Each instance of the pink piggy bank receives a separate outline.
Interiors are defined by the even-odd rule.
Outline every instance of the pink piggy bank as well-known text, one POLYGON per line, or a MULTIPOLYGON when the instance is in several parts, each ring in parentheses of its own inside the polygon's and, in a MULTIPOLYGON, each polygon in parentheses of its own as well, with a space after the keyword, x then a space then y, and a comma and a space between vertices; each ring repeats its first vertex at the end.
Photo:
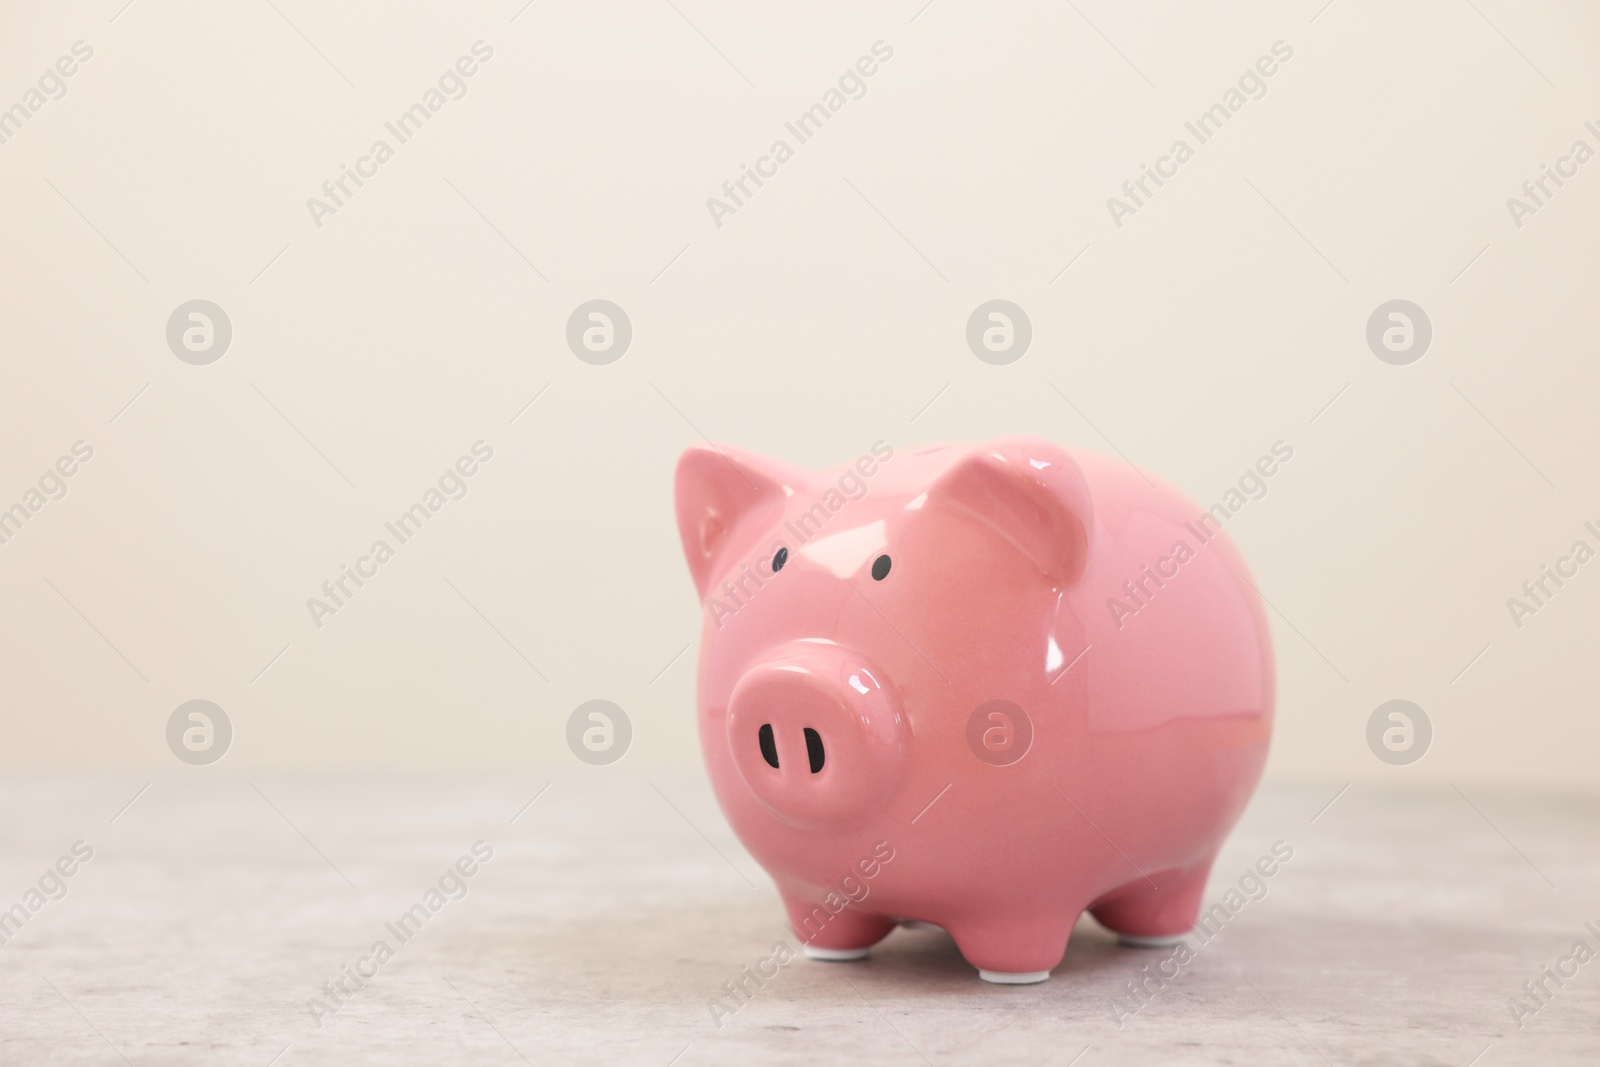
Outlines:
POLYGON ((1274 666, 1268 626, 1245 564, 1212 515, 1124 463, 1026 436, 897 452, 880 442, 854 463, 818 473, 726 447, 694 446, 676 468, 676 514, 688 565, 705 607, 697 692, 699 732, 714 791, 736 834, 775 880, 794 930, 813 959, 857 959, 901 922, 924 921, 942 926, 987 981, 1042 982, 1059 962, 1083 910, 1131 944, 1171 944, 1193 927, 1214 856, 1253 792, 1267 752, 1273 712, 1274 666))

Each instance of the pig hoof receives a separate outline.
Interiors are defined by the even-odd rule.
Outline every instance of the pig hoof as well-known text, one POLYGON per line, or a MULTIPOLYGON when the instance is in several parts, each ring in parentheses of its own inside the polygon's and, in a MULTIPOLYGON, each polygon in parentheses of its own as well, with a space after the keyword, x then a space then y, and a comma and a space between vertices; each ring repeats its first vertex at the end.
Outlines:
POLYGON ((1016 985, 1041 983, 1050 977, 1050 971, 1020 972, 1002 972, 979 969, 979 977, 985 981, 997 984, 1011 984, 1016 985))
POLYGON ((836 962, 856 961, 867 958, 870 949, 864 947, 840 949, 818 947, 805 944, 803 951, 806 957, 813 960, 836 962))
POLYGON ((1146 936, 1123 934, 1119 936, 1119 942, 1125 946, 1137 948, 1163 948, 1172 947, 1184 941, 1186 934, 1180 934, 1153 936, 1146 936))

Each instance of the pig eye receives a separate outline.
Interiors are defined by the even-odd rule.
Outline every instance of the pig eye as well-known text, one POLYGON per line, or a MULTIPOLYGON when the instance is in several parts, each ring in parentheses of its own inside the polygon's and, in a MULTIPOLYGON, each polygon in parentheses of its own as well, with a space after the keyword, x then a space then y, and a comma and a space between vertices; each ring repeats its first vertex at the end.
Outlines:
POLYGON ((871 569, 871 574, 874 580, 881 581, 888 575, 891 567, 891 558, 886 554, 879 556, 874 562, 871 569))
POLYGON ((772 560, 772 571, 775 573, 782 569, 786 562, 788 557, 788 552, 786 547, 779 549, 775 554, 772 560))

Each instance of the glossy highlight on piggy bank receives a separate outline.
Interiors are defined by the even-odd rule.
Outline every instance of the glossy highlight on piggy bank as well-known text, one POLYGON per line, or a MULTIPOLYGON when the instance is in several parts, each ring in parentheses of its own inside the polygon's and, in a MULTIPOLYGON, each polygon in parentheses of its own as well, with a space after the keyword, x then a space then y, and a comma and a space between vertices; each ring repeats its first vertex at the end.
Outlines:
POLYGON ((920 920, 942 926, 987 981, 1040 982, 1061 962, 1071 931, 1084 910, 1130 945, 1170 944, 1193 926, 1213 859, 1253 791, 1267 753, 1273 713, 1274 667, 1268 625, 1242 557, 1201 507, 1124 462, 1018 435, 981 443, 896 450, 880 442, 853 463, 814 472, 725 446, 693 446, 676 470, 676 512, 686 558, 704 607, 697 696, 700 739, 715 793, 736 834, 776 882, 794 929, 812 959, 857 960, 899 924, 920 920), (870 882, 857 878, 863 856, 875 856, 870 882), (840 893, 844 876, 863 892, 840 893))

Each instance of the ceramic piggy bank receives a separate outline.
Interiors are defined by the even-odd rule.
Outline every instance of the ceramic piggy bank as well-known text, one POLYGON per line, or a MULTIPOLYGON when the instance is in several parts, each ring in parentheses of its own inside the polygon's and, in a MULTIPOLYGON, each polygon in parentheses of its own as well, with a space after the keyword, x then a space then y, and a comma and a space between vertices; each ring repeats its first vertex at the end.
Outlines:
POLYGON ((711 782, 734 831, 775 880, 794 930, 813 959, 859 959, 899 923, 922 920, 944 927, 985 980, 1041 982, 1058 963, 1083 910, 1131 944, 1170 944, 1194 925, 1212 860, 1255 787, 1269 746, 1275 669, 1267 623, 1244 562, 1213 515, 1123 462, 1020 435, 974 444, 895 450, 880 442, 854 463, 811 472, 727 447, 696 446, 683 453, 676 471, 676 513, 688 565, 704 605, 697 720, 711 782))

